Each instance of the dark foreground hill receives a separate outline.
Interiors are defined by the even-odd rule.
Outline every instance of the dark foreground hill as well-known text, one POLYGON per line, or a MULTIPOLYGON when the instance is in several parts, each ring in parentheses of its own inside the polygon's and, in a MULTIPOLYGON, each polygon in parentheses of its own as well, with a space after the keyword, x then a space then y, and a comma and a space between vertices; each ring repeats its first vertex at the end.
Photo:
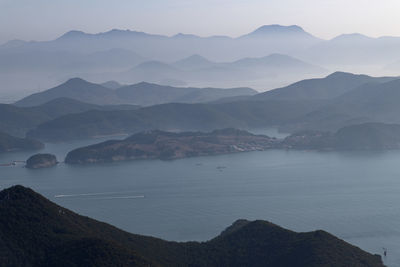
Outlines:
POLYGON ((3 152, 15 151, 28 150, 35 150, 40 149, 44 147, 44 144, 38 141, 31 139, 20 138, 12 136, 2 132, 0 132, 0 153, 3 152))
POLYGON ((380 256, 370 254, 335 237, 327 232, 319 231, 304 233, 296 233, 265 221, 238 221, 217 237, 207 242, 190 242, 182 243, 165 241, 160 239, 127 233, 107 224, 74 213, 53 203, 30 189, 20 186, 15 186, 0 192, 0 266, 209 266, 262 266, 281 267, 354 266, 377 267, 384 266, 380 256))

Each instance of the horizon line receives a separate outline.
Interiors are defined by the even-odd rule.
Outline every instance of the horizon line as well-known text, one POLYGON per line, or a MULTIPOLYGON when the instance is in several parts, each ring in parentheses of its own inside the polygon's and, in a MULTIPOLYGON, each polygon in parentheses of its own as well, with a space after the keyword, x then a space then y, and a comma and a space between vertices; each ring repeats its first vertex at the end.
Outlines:
POLYGON ((88 35, 97 35, 110 33, 111 31, 132 32, 140 33, 168 38, 172 38, 181 35, 190 35, 199 38, 224 38, 237 39, 252 33, 263 27, 277 26, 285 28, 294 27, 298 27, 306 33, 311 35, 323 41, 330 41, 342 36, 358 35, 372 39, 389 38, 400 38, 400 36, 392 35, 382 35, 375 37, 371 36, 358 32, 342 33, 332 38, 328 39, 319 37, 307 31, 301 26, 297 24, 286 25, 280 24, 265 24, 260 26, 249 32, 247 32, 237 36, 221 35, 198 35, 194 33, 189 33, 179 32, 175 34, 169 35, 164 34, 152 33, 145 31, 133 29, 112 28, 112 29, 104 31, 92 32, 87 32, 82 30, 74 29, 69 30, 57 35, 58 37, 52 39, 42 40, 26 40, 17 38, 8 40, 0 44, 1 46, 14 41, 20 41, 28 43, 33 42, 43 42, 54 41, 64 36, 69 33, 75 32, 78 33, 82 33, 88 35))

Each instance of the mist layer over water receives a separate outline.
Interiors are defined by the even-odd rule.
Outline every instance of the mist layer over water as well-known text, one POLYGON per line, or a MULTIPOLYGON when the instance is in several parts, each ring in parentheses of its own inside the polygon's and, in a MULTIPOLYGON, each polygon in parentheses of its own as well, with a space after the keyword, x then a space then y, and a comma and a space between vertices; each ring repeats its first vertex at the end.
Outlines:
MULTIPOLYGON (((206 240, 212 238, 238 218, 267 220, 296 231, 325 230, 372 253, 382 253, 382 247, 388 248, 388 256, 385 260, 389 266, 400 266, 400 166, 400 151, 377 153, 348 153, 270 150, 263 152, 254 152, 208 157, 191 158, 173 161, 141 161, 89 166, 69 166, 62 163, 53 168, 32 171, 21 167, 0 167, 0 185, 2 189, 17 184, 27 185, 57 203, 79 213, 104 221, 131 232, 159 237, 170 240, 206 240)), ((83 144, 82 143, 48 145, 46 151, 57 154, 60 161, 68 151, 83 144)), ((0 163, 26 159, 31 153, 0 154, 0 163)))

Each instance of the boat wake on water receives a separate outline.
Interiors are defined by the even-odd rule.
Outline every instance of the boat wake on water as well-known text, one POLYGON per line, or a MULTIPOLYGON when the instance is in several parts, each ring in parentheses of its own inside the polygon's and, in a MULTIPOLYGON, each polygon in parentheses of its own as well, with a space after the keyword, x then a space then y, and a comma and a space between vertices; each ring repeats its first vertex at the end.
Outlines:
POLYGON ((71 194, 64 194, 56 195, 53 197, 58 198, 80 198, 84 197, 89 199, 100 200, 105 199, 103 200, 112 199, 136 199, 145 198, 145 196, 143 195, 122 195, 125 194, 134 193, 131 191, 125 191, 123 192, 109 192, 91 193, 71 194), (101 196, 103 197, 98 197, 101 196))

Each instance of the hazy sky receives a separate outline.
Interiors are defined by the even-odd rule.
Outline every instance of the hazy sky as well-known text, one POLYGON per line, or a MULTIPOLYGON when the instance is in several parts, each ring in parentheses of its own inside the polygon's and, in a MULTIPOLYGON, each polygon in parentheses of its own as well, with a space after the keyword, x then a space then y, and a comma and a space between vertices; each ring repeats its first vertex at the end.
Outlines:
POLYGON ((67 31, 73 29, 82 30, 88 32, 99 32, 109 30, 113 28, 138 30, 153 33, 171 35, 179 32, 192 33, 204 36, 211 35, 224 35, 237 36, 249 32, 262 25, 268 24, 299 25, 312 34, 327 39, 342 33, 348 33, 359 32, 370 36, 393 35, 400 36, 400 0, 395 0, 0 0, 0 43, 11 39, 38 40, 46 40, 55 38, 67 31))

